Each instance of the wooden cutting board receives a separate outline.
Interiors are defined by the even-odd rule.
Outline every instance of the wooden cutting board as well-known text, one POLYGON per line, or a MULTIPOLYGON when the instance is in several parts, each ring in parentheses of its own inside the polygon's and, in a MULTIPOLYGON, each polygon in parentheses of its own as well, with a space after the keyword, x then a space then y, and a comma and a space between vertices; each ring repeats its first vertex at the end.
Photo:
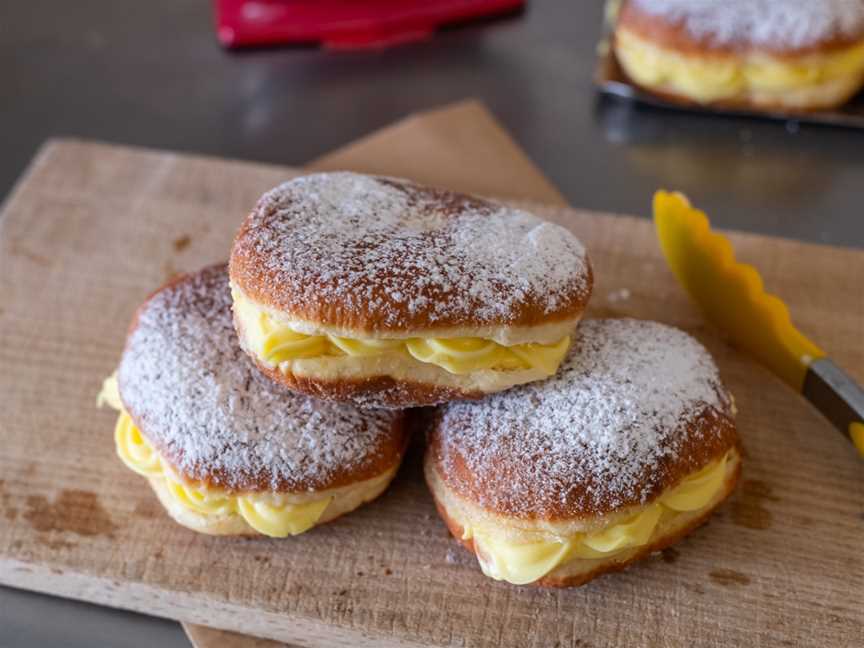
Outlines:
MULTIPOLYGON (((663 264, 649 222, 567 209, 542 209, 543 214, 574 229, 590 249, 597 276, 592 315, 652 317, 695 333, 713 352, 740 408, 739 423, 747 455, 741 488, 710 523, 679 545, 625 572, 578 589, 561 591, 519 588, 487 580, 439 522, 420 476, 418 443, 391 490, 378 501, 347 517, 297 538, 282 540, 209 538, 182 529, 166 518, 146 484, 114 458, 111 413, 94 409, 99 383, 115 366, 131 313, 150 290, 176 273, 225 258, 234 228, 261 192, 292 174, 290 169, 72 141, 54 141, 43 149, 5 206, 0 232, 0 582, 299 644, 416 646, 783 645, 864 645, 864 554, 864 463, 821 417, 776 379, 707 330, 663 264)), ((864 380, 864 252, 737 234, 731 237, 743 260, 758 263, 769 287, 787 300, 798 323, 860 380, 864 380)))

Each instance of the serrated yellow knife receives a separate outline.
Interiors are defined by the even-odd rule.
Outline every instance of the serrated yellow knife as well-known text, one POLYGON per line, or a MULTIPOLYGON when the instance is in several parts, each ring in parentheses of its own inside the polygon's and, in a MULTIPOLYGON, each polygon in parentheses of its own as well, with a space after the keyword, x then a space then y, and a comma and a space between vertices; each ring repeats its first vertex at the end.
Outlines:
POLYGON ((754 267, 737 261, 731 244, 727 238, 711 230, 709 220, 705 213, 692 207, 683 194, 658 191, 653 200, 654 222, 662 250, 669 266, 689 295, 700 307, 707 320, 725 332, 739 348, 744 349, 794 389, 805 396, 815 407, 851 440, 864 457, 864 390, 846 373, 826 357, 826 353, 793 326, 787 306, 776 296, 765 292, 761 276, 754 267))

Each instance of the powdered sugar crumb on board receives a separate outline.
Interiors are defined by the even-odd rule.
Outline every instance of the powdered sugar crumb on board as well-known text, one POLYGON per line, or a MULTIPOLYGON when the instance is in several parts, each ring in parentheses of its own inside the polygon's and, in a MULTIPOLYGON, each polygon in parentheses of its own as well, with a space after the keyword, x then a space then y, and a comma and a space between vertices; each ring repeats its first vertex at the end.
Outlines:
POLYGON ((607 301, 614 304, 615 303, 626 301, 630 299, 631 295, 630 289, 623 288, 618 290, 611 292, 607 295, 607 301))

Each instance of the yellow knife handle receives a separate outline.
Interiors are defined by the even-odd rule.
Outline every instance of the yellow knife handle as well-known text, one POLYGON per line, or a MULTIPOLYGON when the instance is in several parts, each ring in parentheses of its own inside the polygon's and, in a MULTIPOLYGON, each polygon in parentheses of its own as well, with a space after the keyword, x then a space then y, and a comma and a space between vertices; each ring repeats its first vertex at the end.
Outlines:
POLYGON ((849 434, 853 443, 858 450, 862 457, 864 457, 864 423, 860 422, 850 423, 849 430, 849 434))
POLYGON ((662 250, 673 273, 710 322, 726 333, 734 345, 748 352, 795 390, 802 393, 839 429, 847 435, 864 457, 864 389, 825 356, 825 352, 794 327, 785 303, 764 290, 762 278, 754 267, 737 261, 731 244, 727 238, 711 230, 708 218, 703 212, 692 207, 684 194, 659 191, 654 196, 654 221, 662 250))
POLYGON ((654 195, 654 219, 659 241, 670 268, 693 300, 698 304, 708 320, 726 333, 734 344, 751 354, 794 389, 801 392, 809 364, 815 359, 824 357, 825 353, 794 327, 785 303, 775 296, 765 292, 761 276, 754 267, 737 261, 731 244, 727 238, 711 230, 709 220, 703 212, 692 207, 683 194, 660 191, 654 195))

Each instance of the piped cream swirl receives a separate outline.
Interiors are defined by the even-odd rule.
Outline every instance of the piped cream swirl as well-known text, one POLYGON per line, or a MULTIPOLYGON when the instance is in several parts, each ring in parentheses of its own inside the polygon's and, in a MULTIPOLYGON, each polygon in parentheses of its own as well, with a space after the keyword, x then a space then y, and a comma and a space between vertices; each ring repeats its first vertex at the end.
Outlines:
POLYGON ((505 346, 489 339, 467 337, 445 338, 416 338, 396 339, 354 338, 332 335, 312 335, 298 331, 288 323, 279 321, 263 308, 254 303, 235 288, 232 292, 235 316, 242 329, 248 350, 267 366, 278 367, 282 362, 324 356, 340 356, 363 357, 398 354, 441 367, 452 374, 461 375, 483 370, 511 371, 529 369, 539 369, 546 375, 553 375, 570 347, 570 337, 566 336, 551 344, 538 344, 530 343, 505 346))
POLYGON ((628 519, 611 526, 591 532, 536 542, 515 542, 486 528, 471 528, 470 524, 456 519, 463 527, 462 540, 472 539, 482 571, 489 577, 519 585, 535 582, 573 560, 606 558, 650 543, 662 519, 670 520, 676 516, 705 508, 722 489, 730 456, 727 452, 724 456, 685 478, 675 487, 628 519))

